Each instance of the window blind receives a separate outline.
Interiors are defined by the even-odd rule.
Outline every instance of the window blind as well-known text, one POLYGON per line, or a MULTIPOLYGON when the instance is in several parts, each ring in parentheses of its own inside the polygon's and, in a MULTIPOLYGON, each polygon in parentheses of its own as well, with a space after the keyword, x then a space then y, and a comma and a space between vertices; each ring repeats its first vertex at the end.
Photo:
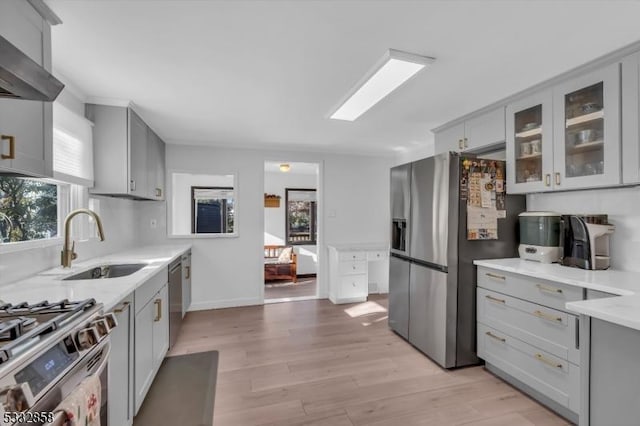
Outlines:
POLYGON ((92 187, 94 183, 93 160, 93 123, 57 102, 53 103, 53 164, 54 178, 66 182, 88 187, 92 187))

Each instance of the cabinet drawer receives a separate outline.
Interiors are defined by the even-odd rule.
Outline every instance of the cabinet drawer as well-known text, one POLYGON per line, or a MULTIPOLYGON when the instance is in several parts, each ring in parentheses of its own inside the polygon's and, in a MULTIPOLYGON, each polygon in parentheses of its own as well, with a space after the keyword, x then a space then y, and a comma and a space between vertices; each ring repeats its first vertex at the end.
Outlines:
POLYGON ((507 273, 482 267, 478 267, 478 286, 504 294, 523 299, 566 312, 565 303, 572 301, 583 300, 583 290, 582 288, 545 280, 526 277, 520 275, 507 273))
POLYGON ((385 251, 371 251, 366 253, 367 260, 370 261, 382 260, 387 258, 389 254, 385 251))
POLYGON ((367 270, 367 261, 354 261, 352 262, 340 262, 339 267, 339 275, 349 275, 366 274, 367 270))
POLYGON ((339 299, 362 298, 366 298, 368 294, 368 290, 367 275, 354 275, 352 276, 346 276, 341 278, 340 282, 339 299))
POLYGON ((347 261, 359 261, 366 260, 366 252, 360 251, 345 251, 343 252, 338 252, 338 258, 340 262, 347 261))
POLYGON ((477 289, 477 320, 482 323, 540 348, 554 355, 579 365, 580 355, 577 338, 579 331, 578 317, 567 313, 480 288, 477 289))
POLYGON ((569 362, 519 340, 488 326, 478 323, 478 356, 498 368, 577 414, 579 411, 580 387, 580 368, 569 362))
POLYGON ((168 268, 163 268, 150 278, 143 284, 135 290, 135 312, 137 313, 142 310, 148 301, 155 296, 158 292, 168 281, 168 268))

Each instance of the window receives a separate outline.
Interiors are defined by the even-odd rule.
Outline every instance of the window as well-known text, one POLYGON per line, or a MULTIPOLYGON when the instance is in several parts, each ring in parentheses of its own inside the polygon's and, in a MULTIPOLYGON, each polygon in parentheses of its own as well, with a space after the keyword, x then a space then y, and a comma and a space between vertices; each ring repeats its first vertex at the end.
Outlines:
POLYGON ((61 192, 58 185, 44 181, 35 179, 0 176, 0 243, 11 243, 35 240, 49 239, 58 236, 59 221, 58 216, 59 197, 61 192))
POLYGON ((285 224, 287 244, 294 245, 315 245, 317 240, 317 214, 316 189, 294 189, 286 188, 285 192, 286 208, 286 224, 285 224))
POLYGON ((234 232, 234 187, 203 187, 191 186, 192 212, 192 233, 197 234, 225 234, 234 232))

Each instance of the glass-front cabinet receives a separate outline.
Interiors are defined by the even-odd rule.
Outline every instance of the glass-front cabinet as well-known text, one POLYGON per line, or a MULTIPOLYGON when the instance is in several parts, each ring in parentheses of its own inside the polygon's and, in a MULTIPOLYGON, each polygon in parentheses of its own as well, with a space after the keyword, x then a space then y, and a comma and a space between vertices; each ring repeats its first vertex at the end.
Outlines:
POLYGON ((548 191, 552 189, 553 162, 552 112, 552 105, 553 95, 551 90, 547 90, 508 105, 506 109, 506 137, 507 167, 507 189, 509 193, 522 193, 548 191))
POLYGON ((525 193, 597 187, 621 184, 621 159, 620 64, 616 64, 573 78, 550 89, 536 93, 507 105, 506 113, 507 192, 512 193, 525 193))
POLYGON ((554 88, 554 166, 553 185, 555 190, 562 189, 583 188, 617 184, 621 183, 620 160, 620 65, 618 63, 599 70, 573 79, 554 88))

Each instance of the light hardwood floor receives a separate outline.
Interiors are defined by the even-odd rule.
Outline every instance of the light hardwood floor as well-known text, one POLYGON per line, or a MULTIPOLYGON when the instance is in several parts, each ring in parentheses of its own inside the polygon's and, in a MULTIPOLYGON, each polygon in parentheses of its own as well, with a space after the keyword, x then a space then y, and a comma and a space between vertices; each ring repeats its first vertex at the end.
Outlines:
POLYGON ((387 299, 376 295, 364 304, 334 305, 326 299, 209 311, 194 312, 187 314, 177 343, 170 355, 218 349, 220 357, 213 424, 217 426, 269 425, 273 426, 434 425, 522 426, 535 425, 564 425, 568 423, 480 367, 465 368, 451 371, 443 370, 388 329, 386 313, 387 299))
POLYGON ((265 283, 265 290, 264 297, 266 300, 271 299, 275 299, 301 297, 312 297, 316 295, 316 291, 317 281, 315 276, 310 277, 299 277, 297 283, 293 283, 289 281, 272 281, 265 283))

